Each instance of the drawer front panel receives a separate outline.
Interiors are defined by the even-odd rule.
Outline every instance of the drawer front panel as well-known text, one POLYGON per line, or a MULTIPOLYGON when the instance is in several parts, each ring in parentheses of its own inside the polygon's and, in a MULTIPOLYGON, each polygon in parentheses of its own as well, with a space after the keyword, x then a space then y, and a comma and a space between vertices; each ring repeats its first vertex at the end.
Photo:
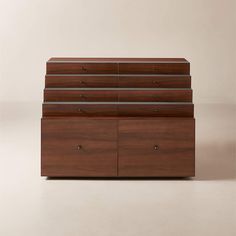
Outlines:
POLYGON ((168 76, 148 75, 132 75, 128 76, 120 75, 119 78, 119 87, 135 88, 191 88, 191 76, 168 76))
POLYGON ((147 75, 131 75, 127 76, 121 75, 78 75, 45 75, 45 87, 48 88, 90 88, 88 87, 95 88, 110 88, 114 87, 129 88, 191 88, 191 76, 169 76, 147 75))
POLYGON ((44 176, 62 176, 70 177, 83 176, 117 176, 117 121, 107 120, 87 120, 65 119, 42 119, 42 143, 41 174, 44 176))
POLYGON ((100 75, 46 75, 45 80, 45 87, 48 88, 90 88, 88 87, 93 88, 100 87, 104 88, 111 87, 118 87, 118 76, 100 75))
POLYGON ((48 103, 43 103, 43 117, 58 116, 107 116, 105 117, 114 116, 136 116, 167 117, 193 117, 194 107, 193 109, 193 104, 189 103, 190 104, 185 104, 177 103, 173 104, 169 103, 161 104, 111 104, 75 104, 71 103, 67 104, 61 103, 56 103, 52 104, 48 103))
POLYGON ((102 90, 103 91, 89 90, 85 90, 87 91, 81 90, 44 90, 44 101, 55 102, 53 101, 64 102, 68 102, 72 101, 77 102, 77 101, 88 102, 114 102, 118 101, 118 92, 116 91, 102 90))
POLYGON ((119 91, 119 101, 122 102, 191 102, 192 100, 192 90, 190 89, 188 90, 137 90, 123 91, 119 91))
POLYGON ((64 63, 56 62, 58 63, 47 62, 47 74, 117 74, 118 72, 118 65, 115 63, 70 63, 72 62, 64 63))
POLYGON ((138 104, 132 104, 118 105, 118 114, 121 116, 141 116, 162 117, 193 117, 193 104, 181 104, 175 103, 177 104, 160 104, 154 105, 144 104, 146 105, 138 104))
POLYGON ((116 116, 117 114, 117 107, 113 105, 102 104, 98 106, 99 105, 93 104, 47 104, 43 104, 43 116, 45 117, 58 116, 106 116, 116 116))
POLYGON ((166 119, 147 120, 149 121, 141 120, 119 120, 119 143, 118 141, 119 148, 119 166, 118 176, 144 176, 175 177, 189 177, 195 175, 195 141, 194 137, 195 130, 194 119, 174 118, 164 118, 166 119))
POLYGON ((179 90, 175 89, 151 90, 93 90, 59 89, 44 89, 44 101, 47 102, 119 102, 178 102, 192 102, 192 89, 179 90))
POLYGON ((177 75, 175 74, 184 75, 189 75, 190 71, 190 67, 189 63, 120 63, 119 66, 119 73, 122 74, 172 74, 177 75))

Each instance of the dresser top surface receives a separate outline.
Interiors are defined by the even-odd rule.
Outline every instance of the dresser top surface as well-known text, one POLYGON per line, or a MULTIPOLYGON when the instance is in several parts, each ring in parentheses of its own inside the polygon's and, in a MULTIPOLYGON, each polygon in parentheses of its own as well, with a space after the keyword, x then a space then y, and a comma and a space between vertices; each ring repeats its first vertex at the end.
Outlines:
POLYGON ((66 57, 68 58, 60 57, 53 57, 48 60, 48 63, 75 63, 77 62, 82 63, 80 62, 89 63, 133 63, 190 63, 184 58, 74 58, 66 57))

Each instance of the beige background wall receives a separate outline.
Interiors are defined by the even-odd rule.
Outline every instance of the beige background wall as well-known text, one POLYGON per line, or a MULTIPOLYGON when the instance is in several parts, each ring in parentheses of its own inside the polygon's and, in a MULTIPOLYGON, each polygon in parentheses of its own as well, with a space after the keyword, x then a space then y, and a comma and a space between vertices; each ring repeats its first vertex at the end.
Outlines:
POLYGON ((45 62, 51 56, 107 57, 184 57, 190 60, 193 80, 194 97, 195 103, 231 103, 236 102, 236 72, 236 7, 235 0, 118 0, 0 0, 0 101, 42 101, 42 91, 44 84, 45 62))

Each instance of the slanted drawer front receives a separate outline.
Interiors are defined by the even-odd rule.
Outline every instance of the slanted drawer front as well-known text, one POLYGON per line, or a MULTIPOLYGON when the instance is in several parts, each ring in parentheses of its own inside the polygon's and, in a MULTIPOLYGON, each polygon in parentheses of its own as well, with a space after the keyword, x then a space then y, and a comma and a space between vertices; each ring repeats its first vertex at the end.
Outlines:
POLYGON ((136 88, 191 88, 191 76, 187 75, 120 75, 119 78, 119 87, 136 88))
POLYGON ((119 91, 119 101, 122 102, 191 102, 192 100, 192 90, 190 89, 165 89, 159 90, 161 89, 157 90, 129 90, 119 91))
POLYGON ((175 74, 182 75, 189 75, 190 71, 190 67, 189 63, 185 62, 180 62, 182 63, 120 63, 119 66, 119 74, 170 74, 177 75, 175 74))
POLYGON ((42 119, 42 147, 41 172, 43 176, 59 176, 63 177, 90 176, 117 176, 117 121, 107 120, 78 120, 71 118, 73 119, 42 119))
POLYGON ((100 104, 101 105, 91 104, 76 104, 71 103, 67 104, 63 103, 52 103, 54 104, 48 103, 44 103, 43 106, 43 116, 45 117, 58 116, 94 116, 116 116, 117 114, 117 109, 116 105, 100 104))
POLYGON ((57 102, 55 101, 62 102, 68 102, 72 101, 75 102, 79 101, 86 102, 114 102, 118 101, 118 92, 113 90, 75 90, 68 90, 64 89, 59 90, 55 89, 51 90, 50 89, 46 89, 45 91, 44 89, 44 101, 53 102, 57 102))
POLYGON ((162 103, 152 104, 145 103, 147 104, 126 104, 118 105, 118 114, 121 116, 141 116, 162 117, 193 117, 193 104, 189 103, 166 103, 160 104, 162 103))
POLYGON ((116 63, 87 63, 69 62, 48 62, 47 65, 47 74, 114 74, 118 73, 118 64, 116 63))
POLYGON ((166 177, 164 176, 173 177, 187 177, 194 176, 195 164, 195 151, 194 153, 195 142, 194 135, 195 131, 194 119, 174 118, 168 118, 162 119, 161 118, 154 120, 119 120, 119 140, 118 144, 119 162, 119 169, 118 176, 151 176, 166 177))
POLYGON ((111 87, 118 87, 118 76, 114 75, 102 75, 96 74, 98 75, 46 75, 45 80, 45 87, 48 88, 93 88, 100 87, 104 88, 111 87))

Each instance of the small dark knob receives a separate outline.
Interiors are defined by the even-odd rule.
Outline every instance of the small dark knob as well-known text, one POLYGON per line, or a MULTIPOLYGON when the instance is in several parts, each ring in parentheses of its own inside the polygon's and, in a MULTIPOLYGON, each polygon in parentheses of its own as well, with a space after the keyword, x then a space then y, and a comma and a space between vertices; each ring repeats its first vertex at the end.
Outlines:
POLYGON ((82 112, 82 109, 78 108, 77 110, 78 112, 82 112))
POLYGON ((158 81, 153 81, 153 83, 155 86, 159 86, 159 85, 158 81))
POLYGON ((87 71, 87 69, 83 66, 82 65, 82 70, 85 71, 87 71))
POLYGON ((82 148, 81 144, 80 146, 79 144, 77 147, 77 150, 81 150, 82 148))
POLYGON ((154 150, 158 150, 159 149, 158 145, 155 145, 154 148, 154 150))

